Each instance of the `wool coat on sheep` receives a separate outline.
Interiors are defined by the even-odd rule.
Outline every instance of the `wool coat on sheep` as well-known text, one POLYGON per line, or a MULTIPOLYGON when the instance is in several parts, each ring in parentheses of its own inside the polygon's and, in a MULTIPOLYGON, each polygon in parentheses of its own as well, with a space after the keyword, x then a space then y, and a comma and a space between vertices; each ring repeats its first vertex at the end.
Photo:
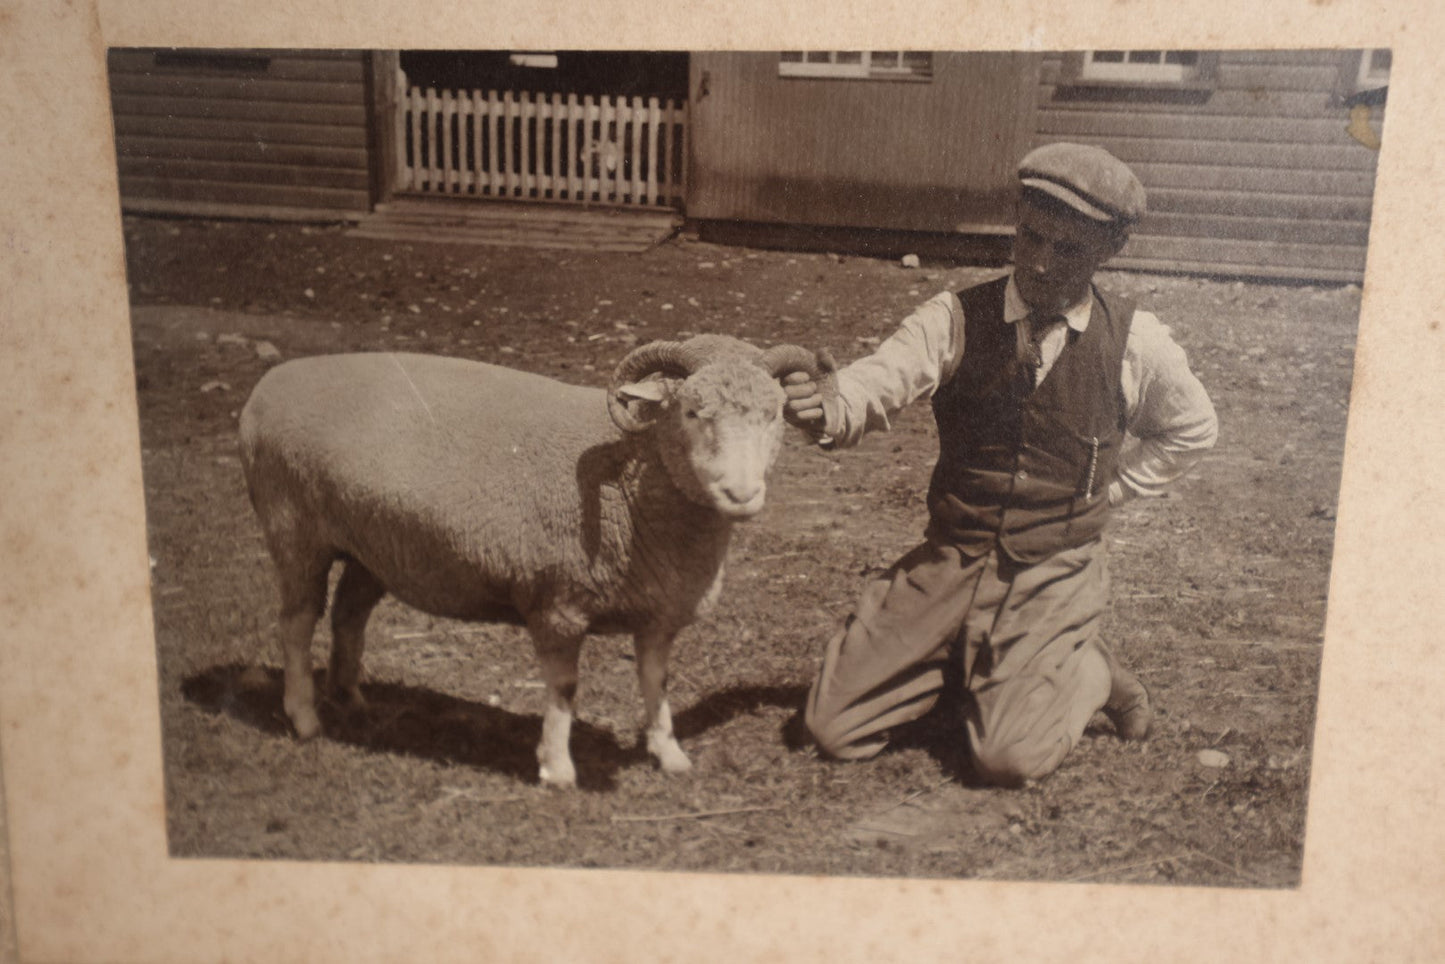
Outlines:
POLYGON ((273 550, 299 556, 277 564, 313 567, 315 559, 355 558, 401 601, 432 614, 468 620, 521 621, 521 614, 543 611, 581 631, 636 631, 645 625, 678 628, 690 622, 717 596, 731 523, 678 492, 653 448, 651 433, 624 436, 609 420, 603 390, 567 385, 535 375, 459 359, 405 354, 370 354, 338 359, 298 359, 271 370, 243 414, 240 429, 252 495, 273 550))

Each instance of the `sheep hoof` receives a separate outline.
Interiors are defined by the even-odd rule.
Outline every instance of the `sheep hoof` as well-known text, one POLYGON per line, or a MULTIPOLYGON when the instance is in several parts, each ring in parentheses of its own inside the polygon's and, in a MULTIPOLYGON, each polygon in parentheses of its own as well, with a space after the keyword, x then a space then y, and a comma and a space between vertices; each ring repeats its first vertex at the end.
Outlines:
POLYGON ((542 763, 539 768, 539 782, 543 785, 563 789, 576 788, 576 774, 572 762, 563 760, 561 765, 542 763))
POLYGON ((318 736, 321 731, 321 723, 314 708, 308 707, 287 712, 292 722, 298 738, 303 741, 308 741, 318 736))
POLYGON ((555 786, 559 789, 567 789, 577 786, 577 770, 572 764, 572 757, 567 753, 544 753, 538 748, 538 779, 542 786, 555 786))
POLYGON ((347 688, 338 688, 328 687, 331 698, 341 709, 347 712, 358 712, 366 710, 368 705, 358 686, 354 686, 347 688))
POLYGON ((655 743, 650 742, 649 751, 656 760, 663 772, 671 774, 679 774, 689 772, 692 768, 692 763, 674 739, 670 739, 665 742, 660 741, 655 743))

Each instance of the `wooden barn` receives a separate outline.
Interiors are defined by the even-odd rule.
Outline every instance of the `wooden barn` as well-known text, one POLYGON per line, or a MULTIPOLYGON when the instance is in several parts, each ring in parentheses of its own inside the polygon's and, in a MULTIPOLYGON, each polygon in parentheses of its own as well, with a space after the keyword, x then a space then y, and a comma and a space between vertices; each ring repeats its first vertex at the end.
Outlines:
POLYGON ((110 64, 122 205, 128 211, 203 215, 346 219, 434 237, 427 224, 499 223, 520 225, 535 212, 623 212, 694 223, 708 236, 810 246, 961 252, 1007 249, 1016 159, 1036 144, 1065 138, 1104 146, 1134 166, 1149 191, 1150 212, 1117 264, 1141 269, 1355 282, 1363 276, 1389 51, 1085 51, 1065 53, 825 52, 481 52, 122 50, 111 51, 110 64))
POLYGON ((377 95, 375 55, 360 51, 114 50, 108 56, 121 199, 124 210, 137 212, 311 219, 366 216, 386 187, 376 182, 376 134, 372 108, 377 95))
POLYGON ((772 54, 712 52, 692 55, 692 155, 687 196, 687 216, 703 220, 975 234, 1009 230, 1014 162, 1035 144, 1068 139, 1103 146, 1133 166, 1148 190, 1150 211, 1116 265, 1157 270, 1353 281, 1363 276, 1375 170, 1388 51, 1258 51, 1098 51, 1046 54, 943 53, 897 54, 811 52, 772 54))
POLYGON ((1197 52, 1158 88, 1140 86, 1136 65, 1121 58, 1094 64, 1099 53, 1045 56, 1039 73, 1035 142, 1068 139, 1104 145, 1132 166, 1148 189, 1150 213, 1117 264, 1150 269, 1358 282, 1363 276, 1390 57, 1388 50, 1323 51, 1197 52), (1106 78, 1114 70, 1124 75, 1110 87, 1090 74, 1101 70, 1106 78))

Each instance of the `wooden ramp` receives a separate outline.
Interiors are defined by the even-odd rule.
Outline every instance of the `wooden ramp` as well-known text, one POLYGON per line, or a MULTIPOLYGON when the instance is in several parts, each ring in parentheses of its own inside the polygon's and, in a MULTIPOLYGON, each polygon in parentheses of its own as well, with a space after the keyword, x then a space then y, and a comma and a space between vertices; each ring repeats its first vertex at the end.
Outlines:
POLYGON ((420 197, 396 199, 376 206, 375 212, 350 232, 351 236, 397 241, 423 241, 537 248, 641 252, 669 238, 682 224, 682 216, 673 209, 638 210, 622 208, 420 197))

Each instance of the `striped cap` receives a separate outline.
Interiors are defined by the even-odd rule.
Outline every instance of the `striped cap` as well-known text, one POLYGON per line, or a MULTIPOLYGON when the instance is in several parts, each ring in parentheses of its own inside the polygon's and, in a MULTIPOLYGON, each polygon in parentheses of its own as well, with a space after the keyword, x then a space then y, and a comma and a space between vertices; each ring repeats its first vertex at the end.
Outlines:
POLYGON ((1039 147, 1027 154, 1019 164, 1018 175, 1023 186, 1041 191, 1061 201, 1092 220, 1127 226, 1136 223, 1144 213, 1146 197, 1143 185, 1127 165, 1102 148, 1066 142, 1056 142, 1039 147))

